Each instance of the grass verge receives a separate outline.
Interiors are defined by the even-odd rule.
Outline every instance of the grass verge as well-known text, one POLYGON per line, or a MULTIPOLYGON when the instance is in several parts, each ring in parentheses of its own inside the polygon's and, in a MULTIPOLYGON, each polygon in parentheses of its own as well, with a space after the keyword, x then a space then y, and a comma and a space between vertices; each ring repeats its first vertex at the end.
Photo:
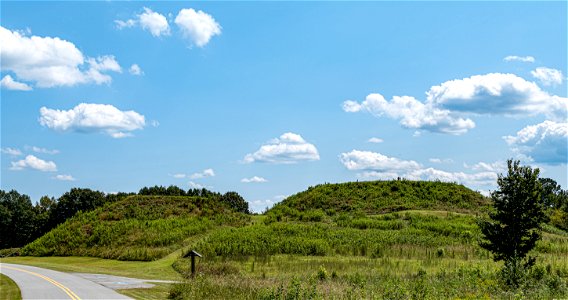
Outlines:
POLYGON ((20 290, 14 281, 7 276, 2 274, 0 274, 0 299, 20 300, 22 299, 20 290))
POLYGON ((121 294, 134 298, 132 299, 147 300, 156 300, 167 299, 171 288, 171 284, 165 283, 151 283, 155 285, 153 288, 126 289, 116 290, 121 294))
POLYGON ((181 276, 170 266, 175 261, 175 257, 169 257, 151 262, 131 261, 124 261, 87 257, 11 257, 0 259, 0 262, 28 265, 34 266, 66 272, 94 273, 145 279, 172 280, 180 280, 181 276))

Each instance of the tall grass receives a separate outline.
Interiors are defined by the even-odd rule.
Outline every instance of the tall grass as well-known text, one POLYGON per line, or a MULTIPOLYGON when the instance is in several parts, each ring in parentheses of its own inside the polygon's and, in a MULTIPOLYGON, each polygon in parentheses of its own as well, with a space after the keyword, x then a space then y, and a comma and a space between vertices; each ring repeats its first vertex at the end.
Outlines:
POLYGON ((489 199, 461 185, 450 183, 423 181, 394 180, 390 181, 351 182, 336 184, 324 184, 309 188, 305 191, 292 195, 271 209, 268 214, 274 213, 276 214, 289 212, 286 208, 302 211, 314 209, 320 209, 330 215, 340 212, 346 212, 361 211, 368 214, 390 212, 413 209, 440 210, 462 212, 477 212, 484 211, 489 205, 489 199))
POLYGON ((241 226, 249 222, 249 217, 243 214, 234 212, 209 199, 200 197, 135 196, 131 196, 127 201, 116 202, 91 212, 79 214, 35 241, 24 247, 21 252, 24 255, 47 256, 51 255, 64 256, 88 256, 126 260, 141 260, 146 261, 161 258, 185 245, 183 241, 190 237, 202 234, 218 226, 226 225, 241 226))

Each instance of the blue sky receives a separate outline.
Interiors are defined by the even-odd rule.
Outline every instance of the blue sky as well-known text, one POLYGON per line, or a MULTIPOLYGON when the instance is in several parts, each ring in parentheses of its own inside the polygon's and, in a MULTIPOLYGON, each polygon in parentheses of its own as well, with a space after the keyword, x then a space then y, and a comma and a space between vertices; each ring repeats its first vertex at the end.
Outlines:
POLYGON ((505 161, 511 157, 541 169, 542 176, 552 178, 567 187, 567 3, 563 2, 157 2, 1 2, 1 189, 16 189, 36 200, 43 195, 58 196, 73 187, 85 187, 110 192, 139 190, 142 186, 174 184, 184 188, 205 187, 221 192, 233 190, 243 195, 257 211, 312 185, 321 183, 400 178, 455 181, 480 191, 494 190, 496 176, 504 171, 505 161))

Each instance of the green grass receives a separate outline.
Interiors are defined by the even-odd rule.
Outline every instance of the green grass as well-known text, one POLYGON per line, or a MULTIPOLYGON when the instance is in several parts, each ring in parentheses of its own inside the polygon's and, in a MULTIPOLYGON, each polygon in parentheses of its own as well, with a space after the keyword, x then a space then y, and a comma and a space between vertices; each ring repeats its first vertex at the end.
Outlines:
POLYGON ((0 274, 0 300, 20 300, 22 299, 20 290, 14 281, 7 276, 3 274, 0 274))
POLYGON ((75 257, 11 257, 0 261, 27 264, 73 272, 102 273, 136 278, 182 280, 180 284, 161 284, 152 289, 122 290, 124 294, 141 299, 159 299, 168 295, 174 299, 487 299, 547 299, 568 297, 568 233, 551 225, 545 225, 543 238, 532 252, 538 263, 519 290, 510 290, 501 283, 498 271, 501 265, 493 261, 490 253, 478 246, 481 236, 477 223, 478 217, 486 215, 489 205, 488 199, 460 185, 436 182, 420 182, 401 180, 319 185, 290 197, 263 215, 248 216, 235 213, 204 198, 188 197, 131 197, 90 213, 77 216, 23 249, 22 253, 38 255, 91 255, 99 258, 75 257), (192 248, 205 256, 198 259, 197 276, 190 277, 189 260, 180 257, 192 248), (140 259, 152 261, 122 261, 140 259))
POLYGON ((151 283, 155 285, 155 286, 151 288, 127 289, 116 290, 122 294, 130 297, 134 299, 145 300, 156 300, 167 299, 171 289, 171 284, 163 283, 151 283))
POLYGON ((461 255, 467 252, 485 259, 490 255, 476 246, 480 233, 473 216, 448 212, 438 212, 406 211, 373 216, 355 216, 345 213, 326 219, 321 222, 299 222, 295 221, 262 223, 239 228, 227 228, 214 231, 193 246, 209 256, 262 256, 280 254, 319 255, 345 255, 379 257, 387 256, 418 257, 426 257, 434 255, 440 249, 447 249, 448 255, 461 255))
POLYGON ((131 196, 123 200, 109 204, 90 212, 80 213, 38 239, 21 249, 21 255, 46 256, 85 256, 125 260, 137 260, 150 261, 164 257, 182 247, 186 246, 186 241, 192 237, 198 237, 219 226, 231 225, 236 227, 245 225, 250 220, 249 216, 234 212, 214 199, 199 197, 145 196, 131 196))
POLYGON ((483 299, 487 298, 508 299, 541 299, 562 298, 567 296, 566 275, 558 275, 568 270, 568 264, 561 268, 557 266, 547 269, 546 265, 539 264, 521 290, 509 290, 500 283, 497 271, 500 266, 489 260, 471 260, 444 258, 434 260, 381 258, 375 259, 364 257, 312 257, 289 255, 278 255, 265 258, 250 258, 245 260, 225 259, 200 263, 197 276, 183 284, 174 285, 171 292, 174 299, 226 298, 235 299, 457 299, 483 299))
MULTIPOLYGON (((498 276, 499 264, 492 261, 490 253, 478 247, 480 234, 475 215, 448 211, 409 210, 391 213, 369 215, 357 213, 336 213, 332 216, 307 210, 299 217, 285 217, 278 220, 268 217, 256 220, 254 225, 238 228, 227 228, 216 230, 196 243, 194 248, 207 256, 200 261, 197 268, 198 276, 172 288, 171 295, 174 299, 210 298, 255 299, 444 299, 452 298, 469 299, 499 298, 510 299, 539 299, 562 298, 568 296, 568 235, 562 230, 547 226, 542 240, 531 254, 537 257, 539 263, 520 290, 510 290, 503 285, 498 276)), ((188 259, 179 259, 173 266, 183 275, 189 278, 188 259)))
POLYGON ((484 211, 489 205, 489 199, 461 185, 450 183, 423 181, 393 180, 395 181, 381 181, 351 182, 336 184, 321 184, 291 196, 276 205, 267 213, 268 217, 282 215, 293 215, 308 210, 318 209, 329 215, 341 212, 362 212, 366 214, 380 214, 389 212, 413 209, 439 210, 472 213, 484 211))
POLYGON ((144 279, 175 280, 181 280, 181 275, 172 268, 172 264, 178 257, 178 255, 150 262, 134 261, 124 261, 87 257, 13 257, 0 259, 0 262, 29 265, 56 270, 66 272, 97 273, 144 279))

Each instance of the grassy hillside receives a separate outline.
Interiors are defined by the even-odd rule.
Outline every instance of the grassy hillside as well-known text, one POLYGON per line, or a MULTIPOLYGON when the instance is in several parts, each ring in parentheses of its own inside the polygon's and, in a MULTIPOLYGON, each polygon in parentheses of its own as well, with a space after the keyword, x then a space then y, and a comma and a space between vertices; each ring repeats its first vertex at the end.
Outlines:
POLYGON ((249 220, 249 216, 235 212, 213 198, 200 197, 164 196, 130 196, 123 200, 108 204, 93 211, 85 213, 80 213, 22 249, 22 255, 45 256, 51 255, 62 256, 87 256, 125 260, 152 260, 163 257, 185 245, 186 241, 199 236, 214 228, 225 225, 237 227, 244 225, 249 220))
POLYGON ((501 265, 492 261, 490 253, 478 246, 481 234, 476 220, 489 209, 490 201, 478 193, 456 184, 433 182, 419 182, 402 180, 318 185, 288 198, 263 215, 251 216, 237 213, 213 199, 200 197, 133 196, 88 213, 80 214, 24 248, 22 252, 29 255, 66 255, 89 256, 127 260, 160 260, 135 264, 160 265, 172 272, 171 266, 188 280, 184 283, 175 284, 170 291, 171 299, 469 299, 491 298, 520 299, 566 298, 568 294, 568 233, 550 225, 545 225, 543 238, 531 254, 537 257, 538 263, 520 290, 510 290, 502 285, 497 271, 501 265), (205 256, 197 261, 197 277, 189 277, 189 259, 180 258, 181 250, 194 249, 205 256))
POLYGON ((452 183, 421 181, 397 180, 393 181, 380 181, 352 182, 336 184, 324 184, 309 188, 305 191, 292 195, 274 207, 271 211, 286 210, 286 208, 301 211, 319 209, 330 215, 341 212, 359 212, 367 214, 378 214, 397 211, 415 209, 440 210, 459 212, 478 212, 484 210, 489 204, 489 199, 461 185, 452 183))
MULTIPOLYGON (((478 246, 481 236, 476 219, 488 209, 489 199, 460 185, 439 182, 381 181, 320 185, 289 197, 262 216, 256 217, 253 225, 236 228, 220 228, 192 244, 192 248, 206 255, 198 267, 199 275, 188 283, 174 286, 171 296, 176 299, 213 298, 249 299, 370 299, 525 298, 531 299, 565 297, 568 293, 568 233, 547 225, 544 236, 532 254, 538 257, 539 264, 529 276, 523 292, 508 290, 501 285, 497 271, 500 265, 493 262, 490 253, 478 246)), ((173 266, 183 274, 188 275, 188 259, 179 259, 173 266)))

